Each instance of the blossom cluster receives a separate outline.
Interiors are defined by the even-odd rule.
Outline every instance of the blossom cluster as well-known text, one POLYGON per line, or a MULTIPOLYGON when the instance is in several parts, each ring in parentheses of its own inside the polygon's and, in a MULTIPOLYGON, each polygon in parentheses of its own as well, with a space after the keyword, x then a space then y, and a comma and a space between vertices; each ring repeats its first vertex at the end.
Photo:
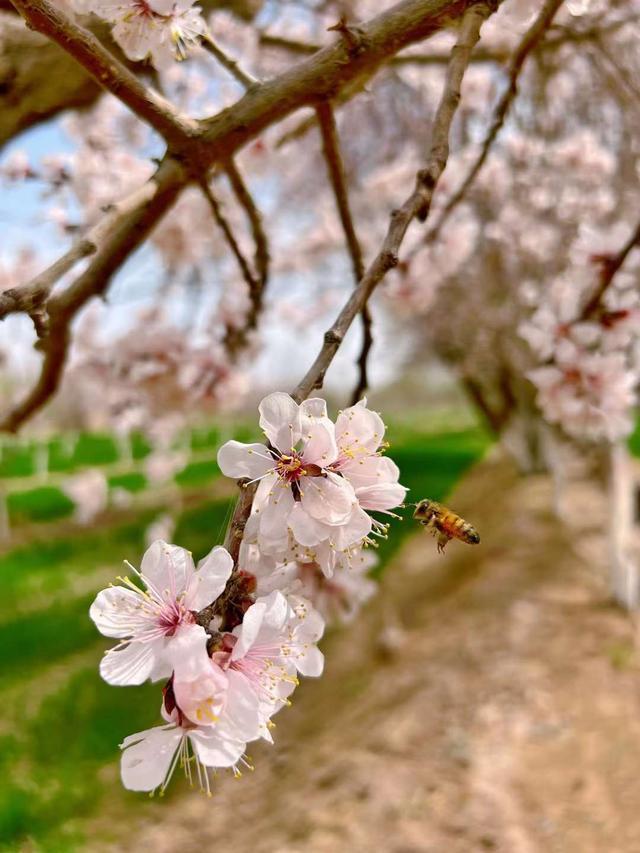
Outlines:
POLYGON ((237 564, 225 548, 217 546, 196 565, 189 551, 156 539, 144 554, 139 570, 128 564, 133 575, 98 593, 89 614, 103 635, 119 640, 101 659, 100 674, 111 685, 138 685, 148 680, 164 682, 161 712, 166 724, 126 737, 122 746, 121 774, 124 785, 133 791, 164 791, 178 765, 204 792, 211 793, 211 773, 230 767, 237 776, 249 763, 246 744, 261 739, 272 742, 273 716, 289 702, 300 676, 320 676, 324 659, 317 646, 327 620, 351 618, 376 589, 368 574, 374 560, 365 548, 375 533, 383 535, 387 526, 372 517, 371 512, 389 513, 403 501, 406 489, 398 483, 398 468, 382 454, 385 428, 380 417, 362 402, 341 413, 335 423, 328 418, 325 401, 315 398, 299 405, 286 394, 275 393, 260 403, 260 422, 269 443, 265 445, 228 442, 218 451, 221 468, 227 475, 259 481, 237 564))
POLYGON ((206 31, 206 23, 202 17, 200 8, 191 0, 58 0, 63 9, 81 15, 94 14, 111 24, 113 38, 128 58, 134 61, 150 59, 156 68, 162 68, 174 61, 185 59, 189 49, 198 44, 201 37, 206 31))
POLYGON ((605 274, 612 257, 603 254, 592 257, 592 269, 572 278, 564 276, 552 282, 545 296, 531 317, 520 325, 520 333, 543 363, 527 374, 537 389, 537 401, 546 419, 551 423, 560 425, 567 434, 577 439, 614 441, 626 437, 633 429, 633 409, 637 402, 636 390, 640 376, 638 342, 640 330, 640 304, 633 275, 621 273, 604 293, 601 303, 586 316, 583 307, 599 283, 593 267, 599 267, 600 276, 605 274))

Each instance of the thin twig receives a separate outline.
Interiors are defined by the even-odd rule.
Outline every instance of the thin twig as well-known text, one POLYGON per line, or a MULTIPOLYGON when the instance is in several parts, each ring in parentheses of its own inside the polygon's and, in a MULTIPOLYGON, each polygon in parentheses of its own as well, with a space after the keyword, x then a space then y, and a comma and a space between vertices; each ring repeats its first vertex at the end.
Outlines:
MULTIPOLYGON (((230 184, 236 198, 244 210, 248 219, 255 245, 254 261, 259 282, 263 292, 267 282, 269 273, 270 255, 267 236, 264 228, 260 211, 251 194, 246 182, 234 161, 230 160, 225 167, 230 184)), ((260 303, 256 308, 260 310, 260 303)))
MULTIPOLYGON (((329 102, 318 103, 316 110, 322 141, 322 148, 328 173, 352 265, 355 287, 359 284, 364 275, 365 269, 361 247, 355 229, 351 212, 343 160, 341 153, 338 133, 333 110, 329 102)), ((360 353, 357 361, 358 369, 358 379, 352 395, 352 405, 359 401, 368 387, 367 362, 373 339, 371 327, 371 315, 368 305, 365 305, 361 313, 363 336, 360 353)))
POLYGON ((176 150, 180 150, 198 128, 198 123, 181 115, 170 102, 151 89, 144 86, 139 79, 110 53, 91 32, 77 24, 48 0, 11 0, 12 4, 31 28, 41 33, 58 44, 79 62, 100 85, 110 91, 124 103, 139 117, 160 133, 176 150))
POLYGON ((525 34, 511 57, 507 70, 507 85, 496 105, 490 127, 479 154, 456 192, 451 196, 433 225, 425 236, 424 241, 429 242, 435 240, 452 212, 462 200, 475 180, 488 156, 492 146, 503 125, 511 105, 516 96, 519 76, 526 59, 542 41, 563 0, 546 0, 534 22, 525 34))
POLYGON ((629 238, 618 252, 613 255, 596 255, 593 260, 600 265, 600 274, 597 288, 581 310, 580 320, 587 320, 593 318, 602 308, 602 300, 617 273, 623 265, 630 252, 636 247, 640 245, 640 220, 629 238))
POLYGON ((227 327, 224 343, 230 355, 234 357, 246 346, 248 332, 256 327, 262 299, 262 285, 255 275, 236 238, 230 223, 222 211, 221 205, 211 190, 206 180, 202 180, 199 185, 209 204, 213 217, 223 233, 227 243, 237 262, 238 266, 248 288, 251 307, 241 327, 227 327))
POLYGON ((43 337, 47 332, 48 323, 44 306, 54 285, 82 259, 96 252, 96 244, 90 239, 84 237, 73 244, 67 252, 42 272, 37 275, 29 282, 18 287, 8 289, 0 293, 0 320, 13 313, 25 313, 32 318, 38 336, 43 337))
MULTIPOLYGON (((354 319, 362 310, 375 288, 398 262, 398 252, 409 226, 414 219, 424 221, 429 211, 433 193, 448 160, 450 128, 460 99, 460 88, 473 48, 478 40, 482 23, 497 7, 497 3, 479 2, 468 7, 462 18, 457 42, 452 50, 440 103, 435 116, 426 166, 417 173, 414 190, 401 207, 392 211, 390 224, 380 250, 343 307, 333 324, 326 332, 320 352, 305 375, 290 395, 298 402, 307 398, 311 391, 322 386, 326 372, 354 319)), ((225 544, 237 566, 240 547, 245 526, 250 513, 256 484, 244 486, 228 528, 225 544)))
POLYGON ((115 204, 108 215, 86 235, 85 239, 97 247, 86 270, 68 287, 60 293, 54 293, 43 306, 48 318, 47 334, 38 342, 38 348, 44 353, 38 380, 24 399, 0 420, 0 430, 13 432, 48 401, 57 389, 62 376, 70 342, 70 326, 79 310, 93 297, 104 293, 114 273, 143 241, 173 203, 186 182, 185 173, 176 161, 169 159, 162 162, 153 178, 121 202, 115 204))
POLYGON ((248 72, 242 69, 238 61, 225 52, 214 40, 210 33, 206 32, 201 36, 201 43, 204 49, 214 57, 231 75, 243 88, 248 89, 259 84, 259 80, 248 72))

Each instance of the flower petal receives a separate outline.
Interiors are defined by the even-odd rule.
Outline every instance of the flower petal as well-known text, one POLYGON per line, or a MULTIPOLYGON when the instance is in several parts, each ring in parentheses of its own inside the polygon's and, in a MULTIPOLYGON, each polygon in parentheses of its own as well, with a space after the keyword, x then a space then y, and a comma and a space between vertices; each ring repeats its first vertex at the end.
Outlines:
POLYGON ((140 569, 143 579, 149 588, 154 590, 159 597, 163 599, 168 597, 175 600, 186 591, 195 569, 191 553, 185 549, 175 545, 167 543, 162 540, 155 540, 143 556, 140 569))
POLYGON ((289 527, 294 538, 299 544, 306 547, 315 546, 327 538, 331 531, 329 527, 322 522, 312 518, 305 510, 301 503, 297 502, 290 514, 288 519, 289 527))
POLYGON ((258 479, 274 467, 275 461, 270 456, 264 444, 255 443, 249 444, 231 440, 220 447, 217 457, 217 462, 220 469, 225 476, 232 477, 236 479, 248 478, 252 480, 258 479))
POLYGON ((245 613, 241 624, 234 632, 238 638, 233 648, 231 656, 231 661, 236 660, 245 656, 255 642, 261 629, 266 609, 266 604, 265 600, 261 600, 251 605, 245 613))
POLYGON ((288 518, 294 506, 294 498, 290 487, 278 481, 273 487, 270 498, 259 512, 259 531, 260 539, 272 542, 278 542, 286 532, 288 518))
POLYGON ((364 509, 372 511, 385 512, 401 505, 405 498, 407 489, 399 483, 380 483, 373 485, 357 489, 356 493, 360 504, 364 509))
POLYGON ((351 452, 357 453, 359 449, 364 449, 373 454, 384 440, 385 426, 380 416, 366 407, 366 398, 355 405, 342 411, 337 418, 335 430, 338 443, 341 451, 347 450, 351 452))
POLYGON ((90 608, 89 614, 99 631, 105 636, 119 638, 126 638, 134 635, 148 626, 151 619, 144 612, 145 599, 142 592, 138 593, 133 590, 118 586, 114 586, 100 591, 90 608))
POLYGON ((215 601, 224 589, 233 569, 233 559, 224 547, 218 546, 212 549, 209 554, 199 561, 196 571, 189 584, 185 598, 185 606, 190 610, 198 611, 215 601))
POLYGON ((340 472, 346 477, 356 490, 361 487, 369 486, 383 482, 397 483, 400 473, 398 467, 389 457, 373 455, 353 458, 341 463, 340 472))
POLYGON ((170 770, 173 758, 184 735, 182 728, 162 726, 154 728, 129 736, 121 746, 124 750, 121 760, 121 776, 123 784, 127 789, 137 791, 152 791, 164 783, 170 770))
POLYGON ((218 725, 205 729, 193 729, 188 732, 188 736, 200 762, 207 767, 232 767, 239 761, 246 748, 246 742, 233 739, 229 733, 222 726, 218 725))
POLYGON ((273 446, 285 453, 290 452, 297 444, 301 436, 301 420, 299 406, 288 394, 281 392, 275 392, 262 400, 259 406, 260 418, 260 426, 273 446))
POLYGON ((313 518, 330 525, 338 525, 345 522, 350 516, 353 505, 356 501, 355 494, 349 482, 335 474, 331 473, 324 477, 305 477, 301 489, 301 504, 304 510, 313 518))
POLYGON ((302 460, 306 463, 312 463, 324 468, 336 460, 338 455, 338 449, 335 438, 333 425, 329 418, 325 420, 310 424, 302 437, 303 441, 302 460))
MULTIPOLYGON (((108 650, 100 661, 100 674, 107 683, 120 686, 127 685, 139 685, 143 683, 150 677, 152 670, 157 667, 159 654, 162 650, 162 640, 151 643, 142 643, 133 641, 123 648, 108 650)), ((170 676, 170 667, 165 673, 170 676)))

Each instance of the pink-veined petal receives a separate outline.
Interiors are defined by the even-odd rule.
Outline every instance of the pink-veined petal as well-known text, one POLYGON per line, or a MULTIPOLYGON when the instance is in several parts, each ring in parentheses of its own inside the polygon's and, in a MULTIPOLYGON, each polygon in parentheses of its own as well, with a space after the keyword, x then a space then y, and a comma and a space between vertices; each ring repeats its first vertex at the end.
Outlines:
POLYGON ((248 478, 254 480, 261 477, 274 467, 275 461, 270 457, 265 445, 257 443, 247 444, 233 440, 230 440, 220 447, 217 457, 218 466, 224 475, 236 479, 248 478))
POLYGON ((273 446, 277 448, 284 453, 290 452, 297 444, 301 436, 301 420, 299 406, 288 394, 281 392, 275 392, 262 400, 259 406, 260 420, 260 426, 273 446))
POLYGON ((165 658, 174 672, 176 679, 185 680, 195 679, 201 675, 208 674, 211 663, 206 648, 208 637, 204 627, 190 623, 181 627, 173 637, 169 638, 166 642, 165 658))
POLYGON ((164 783, 171 767, 172 761, 184 735, 182 728, 164 726, 150 729, 128 737, 121 746, 124 750, 121 759, 121 776, 123 784, 127 789, 135 791, 152 791, 164 783))
POLYGON ((185 606, 191 610, 198 611, 210 604, 222 593, 233 569, 233 559, 224 547, 216 546, 198 564, 196 571, 189 584, 185 598, 185 606))
POLYGON ((195 570, 192 555, 185 549, 161 540, 157 540, 149 546, 142 559, 140 569, 143 579, 161 597, 165 599, 176 599, 185 592, 195 570))

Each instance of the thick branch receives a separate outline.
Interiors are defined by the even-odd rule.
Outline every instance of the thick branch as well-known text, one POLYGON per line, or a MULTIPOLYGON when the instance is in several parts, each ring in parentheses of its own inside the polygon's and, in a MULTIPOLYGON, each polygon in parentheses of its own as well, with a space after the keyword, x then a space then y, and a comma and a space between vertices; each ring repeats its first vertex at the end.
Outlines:
POLYGON ((518 79, 525 61, 532 51, 540 44, 563 0, 546 0, 533 24, 527 31, 511 57, 507 71, 507 85, 496 105, 490 127, 479 154, 457 191, 450 198, 425 238, 427 242, 435 239, 452 212, 465 196, 476 178, 488 156, 489 152, 503 125, 511 105, 516 96, 518 79))
POLYGON ((0 430, 16 431, 20 425, 45 404, 56 391, 62 375, 70 341, 70 326, 78 311, 93 297, 104 293, 113 275, 140 244, 172 205, 187 179, 183 170, 174 160, 165 160, 158 169, 154 177, 138 190, 114 206, 108 215, 86 235, 85 240, 97 247, 92 260, 84 272, 65 290, 50 297, 44 306, 49 320, 47 333, 38 346, 44 352, 40 375, 34 387, 23 401, 0 420, 0 430))
POLYGON ((29 27, 45 35, 64 49, 104 88, 111 92, 130 108, 133 112, 161 134, 178 151, 197 129, 197 123, 179 114, 170 102, 142 84, 139 79, 113 56, 90 31, 76 24, 48 0, 10 0, 26 21, 29 27))
MULTIPOLYGON (((356 233, 350 208, 344 167, 333 109, 328 102, 321 102, 316 109, 322 140, 322 147, 328 173, 352 265, 355 285, 359 285, 365 270, 361 247, 356 233)), ((368 386, 367 363, 373 340, 371 328, 371 315, 368 305, 365 305, 361 313, 363 336, 360 354, 357 361, 358 369, 358 380, 352 396, 352 403, 356 403, 362 396, 368 386)))

